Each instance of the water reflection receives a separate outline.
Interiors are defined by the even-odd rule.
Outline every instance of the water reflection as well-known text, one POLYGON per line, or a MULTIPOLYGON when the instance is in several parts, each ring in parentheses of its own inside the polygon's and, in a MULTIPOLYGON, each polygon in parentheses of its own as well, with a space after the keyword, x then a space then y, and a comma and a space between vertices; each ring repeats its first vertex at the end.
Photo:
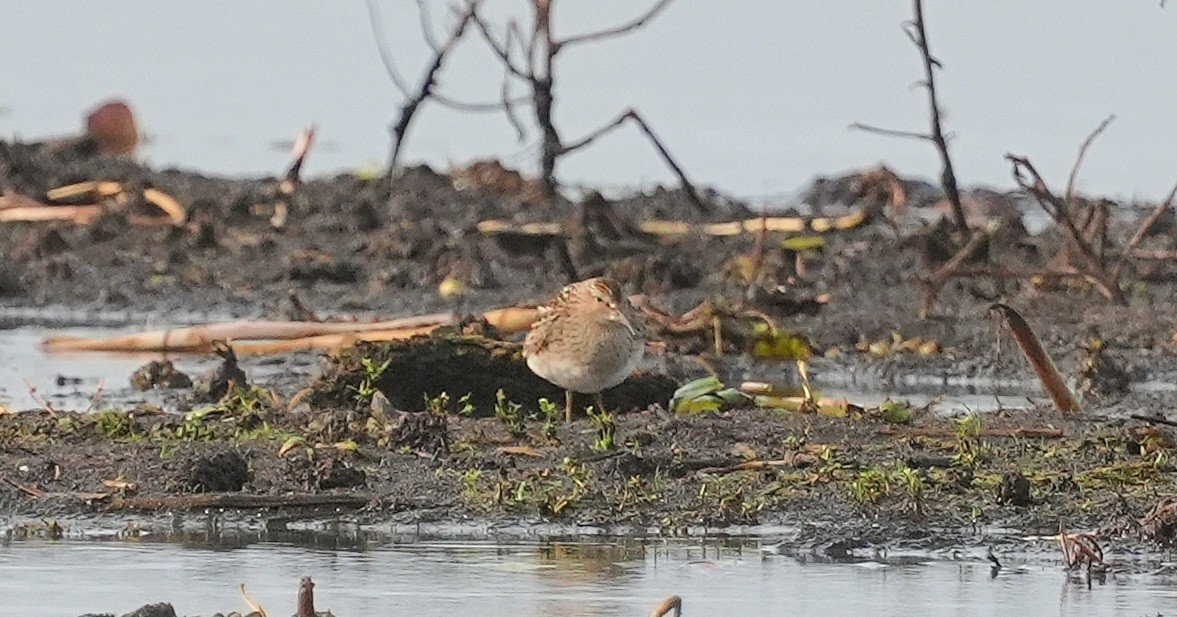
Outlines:
POLYGON ((964 557, 965 561, 936 560, 933 556, 885 555, 855 562, 800 558, 759 551, 757 540, 737 539, 700 543, 607 540, 501 543, 403 538, 394 543, 353 542, 348 546, 298 546, 275 542, 204 545, 148 542, 16 541, 0 549, 0 592, 5 614, 26 617, 76 615, 91 611, 125 612, 151 601, 170 600, 181 615, 245 609, 235 585, 245 582, 252 598, 276 616, 291 613, 300 576, 315 578, 318 609, 330 608, 340 617, 407 614, 423 616, 460 614, 511 617, 644 615, 669 594, 683 595, 685 615, 728 617, 734 615, 1124 615, 1165 614, 1177 605, 1177 574, 1166 568, 1143 574, 1115 573, 1089 587, 1082 576, 1070 577, 1051 561, 1017 563, 1007 556, 1005 569, 994 579, 982 555, 964 557))

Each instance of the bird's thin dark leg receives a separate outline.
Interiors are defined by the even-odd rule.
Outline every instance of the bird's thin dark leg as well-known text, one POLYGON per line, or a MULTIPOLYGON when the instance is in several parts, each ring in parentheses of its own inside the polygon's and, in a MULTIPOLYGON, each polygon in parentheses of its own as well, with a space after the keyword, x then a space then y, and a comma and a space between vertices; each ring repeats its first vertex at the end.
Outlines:
POLYGON ((572 420, 573 410, 573 393, 570 389, 565 391, 566 397, 566 406, 565 410, 566 424, 571 424, 572 420))
POLYGON ((605 411, 602 393, 598 392, 594 394, 594 399, 596 406, 596 412, 599 414, 605 411))

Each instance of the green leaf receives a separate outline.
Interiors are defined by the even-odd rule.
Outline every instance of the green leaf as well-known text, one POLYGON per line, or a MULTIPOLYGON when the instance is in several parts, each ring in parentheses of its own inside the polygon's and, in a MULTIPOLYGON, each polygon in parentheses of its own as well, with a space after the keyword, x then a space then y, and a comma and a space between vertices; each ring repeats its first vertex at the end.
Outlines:
POLYGON ((906 424, 910 422, 912 418, 912 412, 911 408, 908 404, 894 402, 888 399, 882 403, 880 407, 881 415, 884 421, 895 424, 906 424))
POLYGON ((824 247, 826 242, 823 236, 807 235, 809 236, 795 236, 786 238, 781 242, 782 248, 793 251, 798 252, 820 249, 824 247))

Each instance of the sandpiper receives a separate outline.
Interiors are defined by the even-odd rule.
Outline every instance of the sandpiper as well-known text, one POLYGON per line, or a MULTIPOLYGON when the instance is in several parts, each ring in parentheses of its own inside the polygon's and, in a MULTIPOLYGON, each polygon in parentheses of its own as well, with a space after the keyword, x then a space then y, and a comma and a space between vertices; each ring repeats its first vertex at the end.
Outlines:
POLYGON ((645 349, 645 330, 634 308, 623 294, 620 285, 612 279, 603 277, 585 280, 564 287, 556 297, 542 306, 524 341, 524 355, 528 366, 535 374, 564 389, 566 394, 565 421, 571 423, 573 392, 594 395, 598 411, 603 410, 601 391, 621 384, 634 370, 641 359, 645 349))

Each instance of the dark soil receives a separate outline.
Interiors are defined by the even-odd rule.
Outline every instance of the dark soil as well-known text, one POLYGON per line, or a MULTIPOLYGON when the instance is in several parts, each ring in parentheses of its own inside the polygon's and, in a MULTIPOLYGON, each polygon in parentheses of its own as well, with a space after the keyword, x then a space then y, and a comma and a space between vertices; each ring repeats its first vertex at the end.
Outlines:
MULTIPOLYGON (((0 510, 20 519, 254 503, 276 516, 355 509, 366 522, 415 511, 434 517, 534 519, 663 529, 797 521, 830 523, 825 537, 896 533, 966 535, 984 523, 1056 534, 1060 526, 1169 541, 1174 511, 1160 504, 1174 493, 1169 429, 1126 417, 1165 412, 1175 399, 1170 388, 1128 389, 1128 383, 1173 383, 1177 368, 1172 342, 1176 269, 1168 262, 1130 263, 1123 285, 1128 306, 1111 305, 1081 281, 1049 285, 1029 280, 960 279, 947 284, 928 319, 919 319, 926 273, 949 257, 954 243, 946 226, 911 222, 934 209, 939 192, 924 183, 907 182, 908 214, 885 210, 850 177, 816 182, 809 202, 831 214, 867 208, 875 215, 862 226, 823 234, 824 246, 790 250, 772 233, 758 243, 756 235, 655 237, 635 231, 637 222, 654 218, 716 222, 756 217, 746 206, 709 194, 716 213, 703 216, 679 192, 661 190, 608 202, 596 197, 537 205, 517 194, 455 188, 450 178, 425 168, 406 169, 393 180, 343 177, 310 180, 299 189, 285 228, 270 225, 277 181, 208 178, 176 170, 158 171, 115 159, 62 159, 19 144, 0 143, 0 188, 41 199, 47 189, 89 179, 161 188, 187 207, 191 222, 183 228, 132 227, 135 202, 86 226, 51 223, 0 224, 0 306, 130 309, 137 313, 267 317, 410 315, 452 309, 467 313, 546 298, 572 278, 608 274, 675 316, 708 300, 724 331, 719 358, 710 332, 666 335, 669 353, 605 398, 615 415, 611 444, 605 417, 553 423, 537 400, 563 401, 561 393, 525 370, 515 340, 497 342, 452 332, 434 338, 348 349, 332 357, 318 382, 246 384, 230 361, 174 409, 131 408, 81 415, 34 411, 0 417, 0 510), (814 381, 890 388, 918 379, 941 386, 1033 379, 1028 367, 986 308, 999 300, 1025 314, 1064 373, 1084 385, 1086 411, 1065 417, 1044 407, 986 414, 978 426, 924 411, 900 427, 859 409, 839 418, 742 407, 689 416, 665 411, 675 386, 713 370, 732 386, 745 379, 780 381, 789 369, 747 355, 758 335, 741 316, 750 310, 806 337, 815 350, 814 381), (514 234, 489 237, 475 227, 486 219, 568 224, 569 241, 514 234), (1063 436, 1047 438, 985 436, 984 430, 1057 427, 1063 436), (725 471, 742 461, 777 461, 759 470, 725 471), (902 344, 916 339, 937 344, 926 355, 902 344)), ((987 247, 992 262, 1044 268, 1063 246, 1055 231, 1028 236, 1016 217, 1022 200, 978 189, 967 194, 979 214, 1005 216, 987 247)), ((186 385, 160 364, 143 372, 142 387, 186 385)), ((1144 241, 1147 248, 1170 249, 1175 240, 1168 229, 1144 241)), ((1131 233, 1131 224, 1114 226, 1107 241, 1118 246, 1131 233)))

